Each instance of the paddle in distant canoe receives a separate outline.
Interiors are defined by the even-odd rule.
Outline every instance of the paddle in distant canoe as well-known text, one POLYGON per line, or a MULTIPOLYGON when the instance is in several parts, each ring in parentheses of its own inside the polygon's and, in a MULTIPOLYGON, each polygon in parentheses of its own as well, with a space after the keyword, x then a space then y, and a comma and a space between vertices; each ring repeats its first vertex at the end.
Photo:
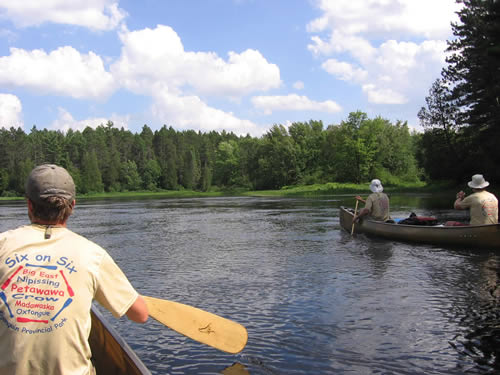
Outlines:
MULTIPOLYGON (((430 226, 410 225, 380 222, 365 218, 354 224, 354 234, 358 233, 362 233, 399 241, 415 242, 432 244, 444 246, 455 246, 477 248, 485 248, 500 249, 500 224, 482 225, 452 226, 430 226)), ((352 233, 354 213, 352 209, 348 209, 344 207, 340 207, 340 211, 339 218, 341 227, 350 233, 352 233)))

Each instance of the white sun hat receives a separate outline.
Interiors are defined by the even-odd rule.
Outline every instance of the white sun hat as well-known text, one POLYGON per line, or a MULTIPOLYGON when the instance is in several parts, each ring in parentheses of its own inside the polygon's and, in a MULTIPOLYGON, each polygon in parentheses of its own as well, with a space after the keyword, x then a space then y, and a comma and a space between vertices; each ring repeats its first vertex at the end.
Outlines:
POLYGON ((378 179, 373 179, 371 182, 370 186, 370 190, 375 193, 381 192, 383 191, 383 187, 380 180, 378 179))
POLYGON ((468 181, 468 186, 474 189, 481 189, 486 187, 489 186, 489 182, 485 181, 485 180, 482 174, 477 174, 472 176, 472 179, 469 183, 468 181))

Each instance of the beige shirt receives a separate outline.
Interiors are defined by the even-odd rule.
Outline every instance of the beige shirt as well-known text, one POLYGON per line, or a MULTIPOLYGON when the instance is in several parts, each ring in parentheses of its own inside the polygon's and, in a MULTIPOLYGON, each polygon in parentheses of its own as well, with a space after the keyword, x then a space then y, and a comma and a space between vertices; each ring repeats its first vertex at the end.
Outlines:
POLYGON ((91 327, 90 307, 94 298, 117 317, 124 315, 137 298, 138 294, 120 269, 105 250, 96 244, 65 228, 52 228, 51 239, 44 239, 45 226, 30 225, 0 234, 0 353, 0 375, 26 375, 30 374, 49 375, 81 375, 90 374, 92 367, 90 360, 91 355, 88 339, 91 327))
POLYGON ((466 197, 463 201, 459 202, 460 207, 470 209, 470 224, 473 225, 494 224, 498 224, 498 200, 494 195, 484 190, 472 194, 466 197))
POLYGON ((389 212, 389 200, 388 196, 384 193, 373 193, 368 196, 366 201, 365 206, 370 212, 370 217, 375 220, 380 221, 385 221, 390 219, 389 212))

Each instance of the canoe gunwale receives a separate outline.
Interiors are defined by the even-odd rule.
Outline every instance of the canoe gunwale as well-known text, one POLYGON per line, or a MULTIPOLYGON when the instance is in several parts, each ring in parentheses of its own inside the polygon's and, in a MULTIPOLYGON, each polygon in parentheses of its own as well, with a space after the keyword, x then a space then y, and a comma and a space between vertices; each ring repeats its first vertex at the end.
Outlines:
POLYGON ((89 341, 92 352, 92 361, 96 370, 97 375, 151 375, 151 373, 133 350, 123 338, 106 320, 97 307, 93 304, 91 308, 92 326, 89 341))

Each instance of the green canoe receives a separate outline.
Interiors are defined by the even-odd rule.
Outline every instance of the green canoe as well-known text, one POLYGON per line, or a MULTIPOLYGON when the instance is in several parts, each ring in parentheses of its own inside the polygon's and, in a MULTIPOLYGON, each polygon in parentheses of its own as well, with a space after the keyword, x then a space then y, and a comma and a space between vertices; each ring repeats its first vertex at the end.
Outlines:
MULTIPOLYGON (((447 246, 500 249, 500 224, 482 225, 450 226, 428 226, 388 223, 367 219, 363 219, 354 225, 354 234, 361 233, 398 241, 415 242, 447 246)), ((343 207, 340 207, 339 219, 341 227, 351 233, 354 210, 343 207)))
POLYGON ((92 307, 91 313, 92 319, 92 326, 89 341, 92 352, 92 360, 96 369, 97 375, 152 375, 146 367, 131 348, 119 334, 104 318, 94 305, 92 307))

